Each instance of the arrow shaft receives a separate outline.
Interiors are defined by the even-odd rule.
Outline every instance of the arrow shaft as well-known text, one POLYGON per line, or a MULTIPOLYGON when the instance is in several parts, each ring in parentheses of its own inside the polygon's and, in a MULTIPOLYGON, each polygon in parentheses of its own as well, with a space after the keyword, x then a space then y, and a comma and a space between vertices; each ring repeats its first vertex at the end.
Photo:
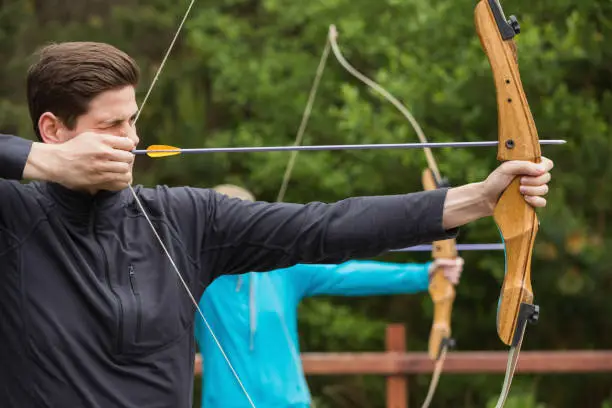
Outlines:
MULTIPOLYGON (((498 141, 474 141, 472 142, 447 142, 425 143, 405 143, 383 144, 348 144, 340 145, 284 146, 244 147, 194 148, 188 148, 161 150, 132 150, 133 154, 162 153, 199 154, 207 153, 266 152, 295 151, 319 151, 342 150, 364 150, 387 149, 409 149, 432 148, 445 148, 492 147, 498 145, 498 141)), ((557 145, 566 144, 565 140, 540 140, 541 145, 557 145)))
MULTIPOLYGON (((455 248, 459 251, 483 251, 500 250, 504 250, 505 248, 503 243, 490 243, 488 244, 457 244, 455 248)), ((399 249, 388 251, 391 252, 422 252, 431 251, 433 246, 431 244, 427 245, 420 245, 399 249)))

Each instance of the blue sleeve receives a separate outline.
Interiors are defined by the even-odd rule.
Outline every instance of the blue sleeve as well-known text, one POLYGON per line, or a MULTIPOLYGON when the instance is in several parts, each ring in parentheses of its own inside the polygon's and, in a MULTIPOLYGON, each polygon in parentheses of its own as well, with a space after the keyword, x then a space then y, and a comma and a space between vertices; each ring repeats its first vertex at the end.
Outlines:
POLYGON ((429 277, 428 270, 431 263, 417 264, 390 263, 371 261, 350 261, 345 263, 334 265, 300 264, 293 267, 288 273, 292 274, 298 297, 299 298, 318 295, 330 295, 353 296, 376 295, 406 294, 415 293, 427 290, 429 283, 429 277))

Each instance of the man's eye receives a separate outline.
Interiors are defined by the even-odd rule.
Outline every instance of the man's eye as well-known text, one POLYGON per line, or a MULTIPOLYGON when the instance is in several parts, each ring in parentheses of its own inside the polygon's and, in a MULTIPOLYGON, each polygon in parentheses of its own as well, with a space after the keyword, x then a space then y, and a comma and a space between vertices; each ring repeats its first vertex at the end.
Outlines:
POLYGON ((103 131, 107 131, 105 132, 112 131, 115 127, 116 129, 116 124, 101 124, 98 128, 103 131))

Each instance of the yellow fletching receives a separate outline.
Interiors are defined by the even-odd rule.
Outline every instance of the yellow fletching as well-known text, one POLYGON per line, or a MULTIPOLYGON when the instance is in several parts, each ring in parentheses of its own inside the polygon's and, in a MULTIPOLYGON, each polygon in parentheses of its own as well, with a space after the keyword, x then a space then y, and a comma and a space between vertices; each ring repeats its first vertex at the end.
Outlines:
POLYGON ((173 146, 165 145, 152 145, 147 148, 147 156, 154 158, 159 158, 177 155, 181 154, 181 149, 173 146))

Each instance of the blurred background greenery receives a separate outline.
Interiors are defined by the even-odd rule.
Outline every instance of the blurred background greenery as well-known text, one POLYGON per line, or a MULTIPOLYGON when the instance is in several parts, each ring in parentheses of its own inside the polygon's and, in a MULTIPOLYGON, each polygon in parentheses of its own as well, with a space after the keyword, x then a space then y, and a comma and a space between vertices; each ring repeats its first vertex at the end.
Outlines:
MULTIPOLYGON (((339 43, 349 61, 401 99, 415 114, 431 141, 494 140, 497 136, 497 113, 491 71, 473 27, 474 1, 378 0, 199 0, 138 124, 142 146, 162 142, 186 147, 279 145, 293 142, 330 24, 338 26, 339 43)), ((541 137, 567 139, 565 147, 544 147, 542 152, 556 163, 547 209, 540 212, 541 224, 533 261, 533 286, 541 311, 540 323, 527 331, 524 350, 611 349, 612 339, 612 284, 609 222, 612 193, 611 134, 612 116, 612 1, 606 0, 507 1, 503 4, 507 14, 517 14, 523 30, 517 41, 522 79, 541 137)), ((139 98, 143 97, 188 1, 164 0, 0 0, 0 131, 33 138, 25 98, 25 74, 32 51, 48 42, 85 40, 109 42, 136 57, 144 74, 139 98)), ((384 325, 390 322, 406 323, 410 350, 425 351, 432 317, 431 298, 426 294, 410 296, 308 299, 300 310, 300 335, 303 351, 372 351, 384 348, 384 325)), ((285 198, 287 202, 334 201, 355 195, 393 194, 421 190, 420 175, 426 163, 420 150, 301 153, 285 198)), ((330 55, 305 137, 304 144, 415 142, 417 136, 395 108, 348 75, 330 55)), ((289 155, 285 153, 194 155, 163 160, 137 159, 136 183, 210 187, 221 182, 243 185, 263 200, 275 200, 289 155)), ((462 253, 467 263, 453 311, 453 329, 460 350, 505 350, 495 331, 496 306, 505 264, 501 252, 462 253)), ((507 408, 612 407, 612 375, 542 375, 517 375, 507 408)), ((318 407, 384 407, 384 379, 379 377, 309 377, 309 383, 318 407)), ((432 407, 492 407, 503 380, 501 375, 443 375, 432 407)), ((435 150, 442 172, 455 185, 479 180, 497 165, 494 149, 435 150)), ((498 231, 490 218, 463 228, 458 242, 499 242, 498 231)), ((413 377, 409 403, 419 406, 426 392, 429 376, 413 377)), ((429 260, 429 254, 390 254, 380 259, 402 262, 429 260)))

